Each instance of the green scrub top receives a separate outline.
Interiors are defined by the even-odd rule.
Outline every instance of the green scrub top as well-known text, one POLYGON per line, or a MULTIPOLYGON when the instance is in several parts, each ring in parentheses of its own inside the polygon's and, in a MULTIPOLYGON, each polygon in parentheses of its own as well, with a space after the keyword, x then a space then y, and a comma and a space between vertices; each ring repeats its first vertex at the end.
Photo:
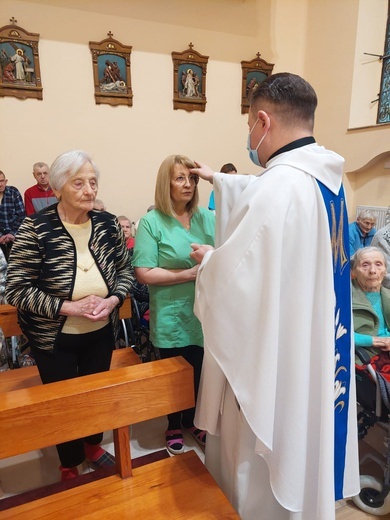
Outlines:
MULTIPOLYGON (((197 212, 192 216, 189 230, 185 229, 174 217, 163 214, 157 210, 152 210, 141 219, 138 226, 132 263, 134 267, 177 269, 190 268, 194 266, 196 262, 190 257, 191 249, 190 243, 214 245, 215 217, 213 213, 204 208, 198 208, 197 212)), ((195 294, 195 280, 189 282, 165 286, 149 285, 150 325, 150 337, 153 344, 159 348, 172 348, 193 345, 203 346, 203 336, 200 322, 195 316, 193 310, 195 294)))

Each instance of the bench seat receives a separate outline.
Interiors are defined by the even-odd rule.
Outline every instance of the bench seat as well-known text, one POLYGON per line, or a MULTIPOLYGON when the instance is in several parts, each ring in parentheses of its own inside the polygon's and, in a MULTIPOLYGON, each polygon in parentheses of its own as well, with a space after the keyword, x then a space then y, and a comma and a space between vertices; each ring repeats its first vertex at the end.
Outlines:
POLYGON ((77 519, 100 520, 114 519, 155 520, 175 520, 240 519, 193 450, 182 454, 134 469, 132 478, 122 479, 118 474, 55 494, 48 497, 1 512, 0 519, 28 520, 49 519, 73 520, 77 519))

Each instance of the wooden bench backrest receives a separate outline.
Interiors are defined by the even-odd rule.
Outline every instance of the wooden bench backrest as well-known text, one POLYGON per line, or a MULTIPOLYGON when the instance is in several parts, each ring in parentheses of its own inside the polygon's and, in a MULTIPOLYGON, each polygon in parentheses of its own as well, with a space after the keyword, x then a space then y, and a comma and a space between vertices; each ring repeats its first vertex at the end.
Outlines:
MULTIPOLYGON (((0 373, 0 391, 1 393, 28 388, 42 384, 41 379, 36 365, 11 370, 7 370, 0 373)), ((132 348, 121 348, 113 351, 110 369, 126 367, 142 363, 139 357, 132 348)))
POLYGON ((131 297, 127 296, 122 305, 119 309, 119 318, 122 319, 128 319, 132 317, 131 301, 131 297))
POLYGON ((79 438, 106 430, 123 428, 124 435, 128 425, 147 420, 194 406, 194 397, 192 367, 181 357, 176 357, 109 371, 73 379, 0 394, 0 459, 39 449, 59 443, 79 438))
MULTIPOLYGON (((5 336, 6 337, 18 336, 22 334, 21 330, 18 323, 17 316, 17 311, 15 307, 11 305, 5 304, 0 306, 0 328, 2 329, 5 336)), ((131 303, 130 296, 128 296, 119 310, 119 315, 120 319, 124 319, 131 318, 132 314, 131 309, 131 303)))

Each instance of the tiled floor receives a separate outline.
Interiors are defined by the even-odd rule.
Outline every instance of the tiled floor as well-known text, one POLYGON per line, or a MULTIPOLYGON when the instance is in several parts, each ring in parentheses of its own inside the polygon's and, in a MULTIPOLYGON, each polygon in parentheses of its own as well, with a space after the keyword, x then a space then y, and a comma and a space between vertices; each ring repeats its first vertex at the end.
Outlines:
MULTIPOLYGON (((0 497, 4 498, 10 496, 34 489, 57 482, 60 478, 59 469, 59 462, 55 446, 0 461, 0 497)), ((168 420, 164 417, 131 426, 131 454, 133 459, 165 448, 165 432, 168 420)), ((189 433, 184 432, 186 450, 191 449, 195 450, 203 462, 204 454, 201 448, 189 433)), ((105 432, 102 446, 113 454, 112 432, 105 432)), ((79 467, 80 473, 86 473, 93 470, 85 463, 79 467)))

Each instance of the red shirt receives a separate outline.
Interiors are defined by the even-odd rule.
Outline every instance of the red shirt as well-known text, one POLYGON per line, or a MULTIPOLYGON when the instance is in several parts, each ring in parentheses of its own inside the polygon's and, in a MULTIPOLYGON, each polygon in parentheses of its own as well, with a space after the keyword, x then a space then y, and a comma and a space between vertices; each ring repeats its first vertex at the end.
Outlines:
POLYGON ((37 184, 25 190, 24 196, 24 200, 26 215, 31 215, 37 212, 46 207, 58 202, 57 198, 55 196, 53 191, 50 186, 46 191, 40 186, 37 184))

